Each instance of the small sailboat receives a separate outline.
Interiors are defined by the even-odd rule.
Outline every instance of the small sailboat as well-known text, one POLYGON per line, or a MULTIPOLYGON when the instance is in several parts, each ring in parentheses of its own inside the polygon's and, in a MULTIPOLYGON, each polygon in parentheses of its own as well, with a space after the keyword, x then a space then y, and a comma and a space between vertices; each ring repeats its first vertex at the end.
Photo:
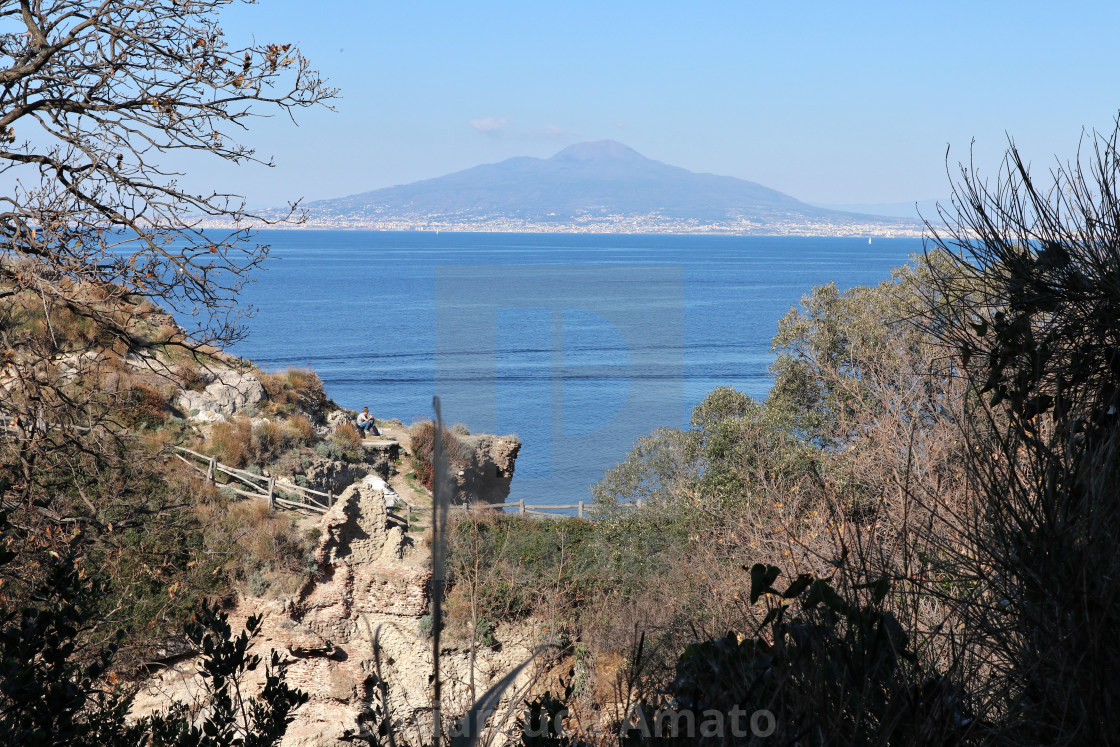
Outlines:
POLYGON ((869 245, 872 244, 872 239, 873 238, 869 237, 868 242, 869 245))

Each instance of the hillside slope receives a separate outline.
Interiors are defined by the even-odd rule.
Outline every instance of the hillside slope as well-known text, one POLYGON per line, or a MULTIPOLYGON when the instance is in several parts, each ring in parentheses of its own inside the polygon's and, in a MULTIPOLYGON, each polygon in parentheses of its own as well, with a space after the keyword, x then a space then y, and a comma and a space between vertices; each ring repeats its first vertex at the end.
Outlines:
POLYGON ((383 221, 441 222, 451 228, 457 222, 464 228, 484 221, 491 231, 495 220, 557 225, 601 220, 610 217, 657 219, 671 226, 683 222, 761 228, 795 225, 874 225, 897 228, 913 227, 913 221, 862 215, 819 208, 752 181, 692 171, 653 160, 620 143, 611 140, 574 144, 549 158, 517 157, 435 178, 334 199, 313 202, 306 205, 311 223, 383 221))

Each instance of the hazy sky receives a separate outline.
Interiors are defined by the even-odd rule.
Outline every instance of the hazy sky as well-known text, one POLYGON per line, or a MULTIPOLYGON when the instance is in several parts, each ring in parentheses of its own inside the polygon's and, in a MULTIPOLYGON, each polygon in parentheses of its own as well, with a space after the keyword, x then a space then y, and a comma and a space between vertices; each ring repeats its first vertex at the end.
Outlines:
POLYGON ((258 124, 247 139, 278 161, 277 169, 223 169, 205 175, 247 195, 253 204, 278 204, 291 197, 328 198, 421 179, 517 155, 549 156, 571 142, 613 138, 650 157, 687 168, 750 179, 814 203, 909 202, 946 195, 945 148, 952 145, 951 160, 966 158, 974 137, 980 162, 994 166, 1009 133, 1040 167, 1056 154, 1072 158, 1083 127, 1109 129, 1120 104, 1116 38, 1120 28, 1120 3, 1110 2, 835 2, 487 2, 464 3, 261 0, 261 5, 230 8, 224 24, 230 38, 299 43, 318 68, 343 91, 335 112, 299 112, 299 129, 279 118, 258 124))

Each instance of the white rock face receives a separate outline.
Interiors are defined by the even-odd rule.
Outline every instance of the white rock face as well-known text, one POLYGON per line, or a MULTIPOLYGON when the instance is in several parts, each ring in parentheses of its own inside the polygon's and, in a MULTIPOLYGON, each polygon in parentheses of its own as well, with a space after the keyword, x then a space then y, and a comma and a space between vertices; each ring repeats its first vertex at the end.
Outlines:
POLYGON ((192 420, 207 422, 215 420, 214 414, 227 418, 244 409, 265 399, 265 391, 259 379, 251 373, 225 368, 212 370, 204 374, 208 382, 203 391, 184 390, 180 392, 175 405, 185 412, 199 411, 194 415, 190 416, 192 420))
MULTIPOLYGON (((310 701, 298 710, 281 745, 285 747, 321 747, 362 742, 372 734, 371 709, 386 705, 399 732, 411 737, 420 734, 430 744, 432 642, 420 629, 420 618, 428 611, 429 555, 422 539, 410 537, 387 516, 384 491, 360 483, 347 489, 318 525, 322 533, 316 555, 320 568, 293 600, 242 599, 230 617, 236 631, 250 614, 263 614, 263 632, 254 649, 267 660, 270 648, 281 652, 291 660, 287 681, 310 694, 310 701), (387 703, 379 683, 386 682, 387 703)), ((476 696, 530 656, 535 646, 530 629, 496 631, 501 650, 480 649, 475 665, 476 696)), ((196 660, 186 659, 152 677, 132 709, 137 715, 165 707, 170 699, 188 702, 201 691, 196 660)), ((446 714, 463 713, 471 703, 469 654, 466 648, 445 646, 440 655, 446 714)), ((495 714, 516 712, 531 678, 528 671, 505 694, 495 714)))
POLYGON ((381 491, 387 508, 395 508, 403 503, 398 493, 390 487, 382 477, 376 473, 370 473, 360 481, 362 484, 376 491, 381 491))

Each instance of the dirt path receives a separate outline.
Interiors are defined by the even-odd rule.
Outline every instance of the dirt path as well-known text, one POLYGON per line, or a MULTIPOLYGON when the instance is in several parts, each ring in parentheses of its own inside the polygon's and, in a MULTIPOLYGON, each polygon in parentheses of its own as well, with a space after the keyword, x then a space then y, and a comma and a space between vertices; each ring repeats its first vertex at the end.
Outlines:
POLYGON ((400 447, 400 457, 401 463, 390 476, 388 480, 389 486, 401 496, 402 500, 412 505, 431 505, 431 495, 420 486, 413 487, 414 483, 406 476, 411 470, 409 459, 411 452, 411 441, 407 427, 387 425, 380 428, 382 436, 396 441, 400 447))

